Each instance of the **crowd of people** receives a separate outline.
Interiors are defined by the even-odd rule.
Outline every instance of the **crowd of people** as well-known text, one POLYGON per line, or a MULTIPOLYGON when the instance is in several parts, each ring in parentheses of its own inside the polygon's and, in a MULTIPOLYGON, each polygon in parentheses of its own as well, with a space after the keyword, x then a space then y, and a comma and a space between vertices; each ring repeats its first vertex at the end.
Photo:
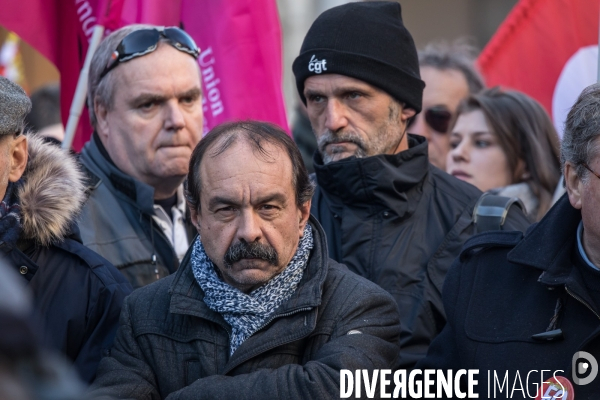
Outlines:
MULTIPOLYGON (((380 1, 345 4, 323 12, 309 29, 293 68, 304 116, 315 138, 294 142, 282 128, 261 121, 236 121, 218 125, 203 138, 202 89, 197 45, 181 28, 134 25, 118 29, 103 40, 93 57, 88 80, 88 105, 94 133, 79 155, 68 153, 55 146, 62 138, 29 112, 57 89, 50 88, 30 100, 20 86, 0 77, 0 267, 10 283, 0 290, 0 398, 15 399, 340 399, 340 371, 493 370, 526 376, 530 370, 562 371, 559 375, 574 383, 578 400, 599 397, 599 383, 580 384, 572 360, 577 352, 600 356, 600 220, 596 211, 600 201, 600 84, 587 87, 569 113, 562 143, 542 106, 524 93, 496 87, 487 89, 473 62, 473 49, 464 43, 436 43, 419 52, 402 20, 400 3, 380 1)), ((526 382, 523 392, 502 394, 507 398, 525 398, 540 382, 526 382)), ((479 398, 489 396, 490 376, 480 375, 479 398)))

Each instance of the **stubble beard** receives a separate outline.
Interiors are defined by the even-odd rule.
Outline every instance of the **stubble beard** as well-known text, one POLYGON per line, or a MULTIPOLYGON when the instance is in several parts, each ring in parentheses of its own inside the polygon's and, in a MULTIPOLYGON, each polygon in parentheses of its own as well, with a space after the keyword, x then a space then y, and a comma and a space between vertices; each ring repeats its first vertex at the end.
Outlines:
POLYGON ((385 123, 378 131, 375 135, 369 136, 368 142, 359 134, 350 130, 339 130, 335 132, 328 129, 317 139, 318 150, 325 165, 335 161, 339 161, 338 155, 346 151, 340 147, 333 147, 327 152, 327 145, 343 142, 350 142, 355 144, 356 148, 353 153, 344 158, 350 157, 363 158, 383 154, 391 154, 397 149, 405 134, 400 123, 400 104, 393 102, 389 107, 388 117, 385 123))

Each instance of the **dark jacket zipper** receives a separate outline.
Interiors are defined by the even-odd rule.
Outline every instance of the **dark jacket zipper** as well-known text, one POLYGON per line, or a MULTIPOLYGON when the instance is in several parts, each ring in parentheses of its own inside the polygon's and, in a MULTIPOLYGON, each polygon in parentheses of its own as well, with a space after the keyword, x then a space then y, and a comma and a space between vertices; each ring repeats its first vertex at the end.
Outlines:
POLYGON ((585 306, 599 319, 600 319, 600 315, 595 311, 594 312, 593 308, 582 299, 574 294, 569 290, 568 286, 565 285, 565 289, 568 294, 585 306))

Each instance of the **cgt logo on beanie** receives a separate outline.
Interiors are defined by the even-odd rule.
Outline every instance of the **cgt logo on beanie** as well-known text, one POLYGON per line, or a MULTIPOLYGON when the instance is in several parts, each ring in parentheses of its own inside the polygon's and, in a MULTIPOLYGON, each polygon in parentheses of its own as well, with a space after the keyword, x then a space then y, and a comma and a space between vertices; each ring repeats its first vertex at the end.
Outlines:
POLYGON ((325 11, 315 20, 304 39, 299 55, 293 63, 293 70, 299 95, 305 104, 304 81, 311 76, 325 74, 338 74, 358 79, 381 89, 400 102, 419 112, 422 106, 422 95, 425 84, 420 78, 417 51, 412 37, 403 24, 400 4, 392 1, 373 1, 348 3, 325 11))
POLYGON ((325 59, 321 60, 316 59, 315 55, 313 54, 310 60, 308 65, 308 69, 310 72, 314 72, 317 74, 321 74, 322 72, 327 70, 326 65, 326 61, 325 59))

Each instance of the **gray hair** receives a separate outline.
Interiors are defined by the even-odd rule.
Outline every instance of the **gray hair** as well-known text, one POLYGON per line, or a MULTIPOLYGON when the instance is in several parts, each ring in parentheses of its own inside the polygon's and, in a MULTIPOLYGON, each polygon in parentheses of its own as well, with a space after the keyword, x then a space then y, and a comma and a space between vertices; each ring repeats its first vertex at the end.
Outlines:
MULTIPOLYGON (((110 110, 112 107, 115 83, 115 78, 114 74, 110 72, 102 78, 100 76, 110 61, 113 53, 121 41, 130 33, 142 29, 154 28, 157 26, 146 24, 136 24, 123 27, 113 32, 102 41, 93 56, 90 67, 88 78, 88 90, 87 101, 89 112, 91 125, 96 129, 97 120, 94 109, 94 100, 110 110)), ((159 42, 167 41, 161 35, 159 42)))
POLYGON ((438 70, 455 70, 461 72, 465 78, 467 82, 470 94, 475 94, 485 88, 485 83, 483 78, 475 66, 475 60, 477 52, 476 48, 468 43, 465 39, 460 39, 451 43, 444 41, 436 42, 428 44, 424 49, 418 51, 419 61, 420 67, 431 67, 438 70))
POLYGON ((561 145, 561 164, 564 174, 564 166, 567 161, 573 164, 578 177, 585 182, 588 177, 588 171, 581 163, 589 164, 592 157, 598 153, 598 146, 595 142, 600 135, 600 84, 596 83, 584 89, 571 109, 568 114, 565 124, 564 134, 561 145))

